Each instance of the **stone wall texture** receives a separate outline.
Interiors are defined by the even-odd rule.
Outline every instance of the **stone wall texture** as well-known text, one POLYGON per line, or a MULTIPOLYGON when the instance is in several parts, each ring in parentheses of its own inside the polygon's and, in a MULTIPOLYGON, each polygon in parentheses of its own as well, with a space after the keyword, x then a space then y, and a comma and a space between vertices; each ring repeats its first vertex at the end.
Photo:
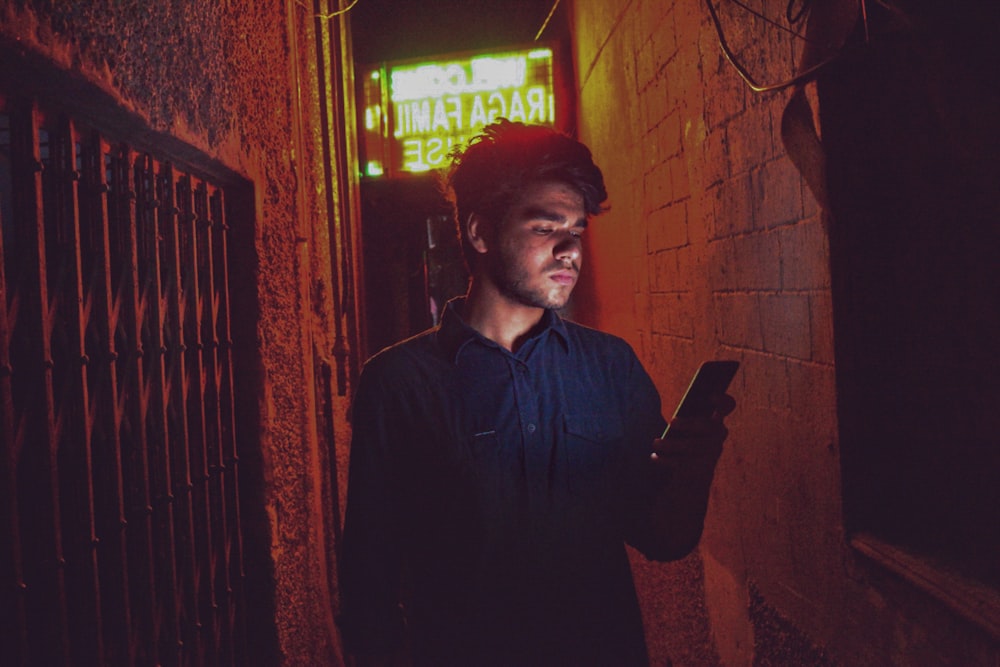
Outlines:
MULTIPOLYGON (((578 131, 606 173, 611 208, 588 229, 585 278, 574 311, 583 321, 623 336, 634 345, 659 388, 668 415, 701 359, 736 358, 743 364, 731 390, 739 406, 727 421, 731 433, 718 469, 700 551, 678 563, 656 564, 634 558, 653 665, 784 665, 993 664, 998 646, 993 638, 877 568, 868 568, 851 548, 844 529, 828 218, 790 160, 781 138, 781 120, 791 89, 754 94, 725 58, 705 3, 694 0, 577 0, 572 16, 579 98, 578 131)), ((720 3, 730 42, 765 77, 793 73, 798 52, 784 39, 733 10, 735 3, 720 3)), ((806 94, 817 105, 814 83, 806 94)))

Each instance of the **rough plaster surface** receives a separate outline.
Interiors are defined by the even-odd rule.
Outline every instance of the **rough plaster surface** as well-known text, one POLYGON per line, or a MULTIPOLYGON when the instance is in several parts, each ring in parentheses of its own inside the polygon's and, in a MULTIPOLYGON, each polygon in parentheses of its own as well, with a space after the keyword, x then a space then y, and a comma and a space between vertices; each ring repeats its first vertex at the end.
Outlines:
MULTIPOLYGON (((323 478, 311 399, 313 345, 311 323, 323 338, 329 330, 328 293, 319 288, 320 303, 310 302, 311 285, 322 281, 323 271, 329 272, 329 246, 314 212, 322 208, 315 176, 305 165, 314 165, 314 129, 308 125, 296 135, 297 108, 316 102, 308 60, 314 56, 310 13, 294 5, 295 31, 303 33, 297 54, 289 40, 288 15, 292 4, 281 0, 198 2, 171 0, 159 2, 80 0, 14 0, 1 9, 3 36, 50 60, 54 69, 72 72, 140 118, 150 130, 181 139, 208 160, 219 161, 254 184, 246 220, 230 220, 248 264, 233 269, 246 280, 231 289, 253 294, 259 320, 233 332, 250 342, 260 361, 257 406, 262 453, 247 460, 257 460, 263 468, 244 479, 260 481, 263 506, 256 511, 267 524, 266 532, 249 531, 269 542, 277 643, 284 664, 336 663, 336 641, 330 608, 327 543, 321 516, 323 478), (295 68, 303 78, 298 89, 290 77, 295 68)), ((244 518, 254 520, 255 508, 246 507, 244 518)), ((321 341, 321 351, 333 347, 321 341)))
POLYGON ((831 662, 825 651, 810 644, 803 633, 791 622, 767 604, 762 595, 751 582, 749 586, 749 614, 755 630, 754 660, 753 664, 758 667, 794 666, 799 667, 832 667, 835 663, 831 662))
POLYGON ((644 619, 647 644, 652 665, 656 667, 671 667, 692 666, 715 667, 722 664, 710 639, 703 590, 703 570, 700 556, 695 553, 677 562, 664 564, 651 562, 632 552, 631 558, 634 575, 639 585, 637 590, 644 619))

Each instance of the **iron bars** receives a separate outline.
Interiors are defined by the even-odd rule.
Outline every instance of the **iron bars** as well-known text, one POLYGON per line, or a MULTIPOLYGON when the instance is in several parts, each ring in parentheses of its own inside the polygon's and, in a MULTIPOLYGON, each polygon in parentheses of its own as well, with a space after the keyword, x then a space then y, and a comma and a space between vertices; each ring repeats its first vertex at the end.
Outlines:
POLYGON ((240 527, 238 454, 235 434, 226 209, 222 188, 77 125, 65 116, 44 113, 32 101, 0 99, 0 393, 0 640, 5 664, 244 665, 243 551, 240 527))

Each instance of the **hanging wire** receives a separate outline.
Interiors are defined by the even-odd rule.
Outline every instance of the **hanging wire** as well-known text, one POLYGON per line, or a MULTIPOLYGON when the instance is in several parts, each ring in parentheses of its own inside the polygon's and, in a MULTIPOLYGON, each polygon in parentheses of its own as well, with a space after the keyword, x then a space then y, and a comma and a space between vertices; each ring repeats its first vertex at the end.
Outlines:
MULTIPOLYGON (((726 58, 752 91, 760 93, 780 90, 801 84, 811 79, 819 70, 840 57, 845 45, 841 44, 832 54, 821 61, 801 71, 793 77, 775 84, 761 84, 756 81, 735 55, 726 40, 722 24, 712 0, 705 1, 716 30, 720 46, 726 58)), ((803 35, 774 21, 738 0, 729 0, 748 12, 804 41, 811 41, 803 35)), ((786 16, 791 23, 797 23, 808 13, 812 0, 802 0, 802 5, 797 12, 792 12, 796 0, 789 0, 786 10, 786 16)), ((868 34, 866 0, 860 0, 862 19, 864 23, 865 37, 867 42, 868 34)))
MULTIPOLYGON (((791 29, 767 16, 761 12, 738 0, 728 0, 733 4, 737 5, 744 10, 771 25, 800 39, 807 41, 811 41, 802 34, 791 29)), ((812 0, 804 0, 801 8, 795 13, 793 19, 792 10, 796 0, 789 0, 786 10, 786 17, 790 24, 798 23, 808 11, 812 0)))
POLYGON ((797 12, 793 12, 793 8, 796 0, 789 0, 785 11, 786 18, 790 24, 798 23, 808 12, 812 4, 812 0, 802 0, 800 8, 797 12))
POLYGON ((535 36, 533 41, 538 41, 542 34, 546 28, 560 3, 560 0, 555 0, 554 4, 549 12, 542 25, 539 29, 535 36))
MULTIPOLYGON (((323 20, 327 20, 346 13, 352 9, 360 0, 352 0, 352 2, 346 7, 336 11, 325 14, 316 14, 315 17, 323 20)), ((296 3, 309 11, 309 7, 301 0, 296 0, 296 3)))

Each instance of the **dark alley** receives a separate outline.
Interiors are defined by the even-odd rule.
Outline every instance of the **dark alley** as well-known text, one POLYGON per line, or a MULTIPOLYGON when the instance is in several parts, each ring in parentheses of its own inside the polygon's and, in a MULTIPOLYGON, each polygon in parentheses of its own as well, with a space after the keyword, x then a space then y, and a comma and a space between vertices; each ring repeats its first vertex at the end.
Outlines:
MULTIPOLYGON (((738 360, 723 439, 693 548, 653 561, 631 540, 622 562, 634 581, 638 642, 653 667, 1000 666, 1000 323, 1000 149, 999 12, 989 3, 915 0, 224 0, 0 0, 0 665, 361 666, 348 635, 376 635, 343 619, 344 567, 366 572, 366 556, 344 551, 352 436, 363 428, 417 443, 433 440, 391 409, 374 425, 352 412, 373 354, 427 330, 447 331, 447 312, 488 271, 467 258, 496 239, 475 236, 480 210, 457 216, 441 184, 457 151, 500 118, 547 127, 586 145, 603 175, 608 200, 559 199, 553 189, 521 187, 524 213, 566 226, 559 297, 532 306, 567 345, 595 329, 621 341, 655 385, 628 395, 659 397, 658 434, 702 361, 738 360)), ((550 350, 517 368, 537 376, 529 391, 565 393, 597 433, 650 425, 597 423, 611 406, 636 407, 610 388, 629 357, 614 344, 599 355, 609 367, 566 390, 550 350)), ((618 612, 584 593, 560 614, 598 607, 607 636, 576 627, 578 647, 550 664, 610 664, 618 612)), ((573 491, 598 473, 558 467, 572 419, 541 398, 526 432, 560 432, 542 476, 573 491)), ((517 596, 499 579, 481 582, 503 633, 524 634, 545 613, 500 600, 517 596)), ((477 516, 440 485, 446 474, 411 486, 410 506, 477 516)), ((403 514, 413 553, 432 561, 414 535, 442 535, 446 517, 403 514)), ((469 421, 455 403, 439 411, 473 436, 469 448, 509 436, 469 421)), ((569 573, 614 559, 553 549, 569 573)), ((462 388, 463 400, 504 403, 485 380, 462 388)), ((581 494, 597 523, 612 515, 603 496, 581 494)), ((424 376, 421 411, 451 375, 424 376)), ((577 529, 570 511, 556 526, 535 541, 577 529)), ((597 575, 579 588, 600 597, 608 581, 597 575)), ((394 484, 377 477, 378 493, 396 497, 394 484)), ((483 378, 497 369, 477 360, 483 378)))

